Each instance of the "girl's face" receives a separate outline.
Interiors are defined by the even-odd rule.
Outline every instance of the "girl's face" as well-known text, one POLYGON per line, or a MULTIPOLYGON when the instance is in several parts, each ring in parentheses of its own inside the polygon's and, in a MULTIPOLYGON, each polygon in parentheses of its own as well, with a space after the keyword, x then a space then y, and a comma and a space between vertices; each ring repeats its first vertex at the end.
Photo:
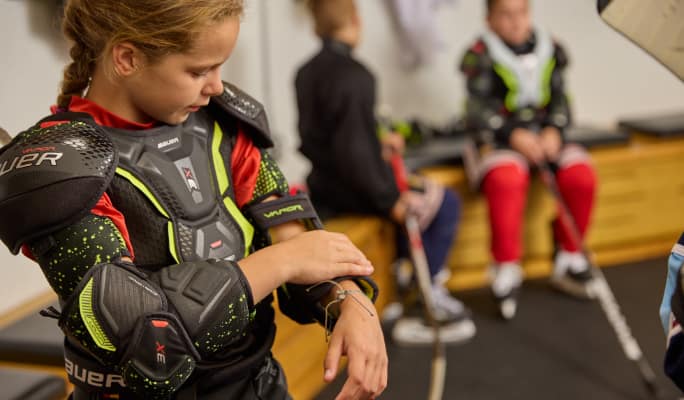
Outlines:
POLYGON ((127 92, 135 122, 158 121, 173 125, 179 124, 185 121, 190 113, 209 103, 210 97, 223 93, 223 85, 221 81, 221 68, 233 51, 239 32, 239 17, 228 17, 204 30, 197 38, 193 49, 188 52, 171 54, 150 65, 145 65, 136 73, 123 80, 122 85, 127 92))

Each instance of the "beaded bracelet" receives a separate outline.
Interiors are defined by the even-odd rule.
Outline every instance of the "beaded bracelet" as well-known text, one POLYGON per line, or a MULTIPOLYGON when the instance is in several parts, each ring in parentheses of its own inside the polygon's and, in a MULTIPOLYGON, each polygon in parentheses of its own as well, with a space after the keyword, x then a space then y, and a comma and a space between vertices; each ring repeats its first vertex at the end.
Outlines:
POLYGON ((332 332, 328 328, 328 322, 330 314, 329 309, 332 305, 342 302, 348 297, 352 298, 357 303, 372 317, 375 314, 353 294, 357 293, 364 294, 363 290, 355 289, 346 289, 338 282, 331 280, 326 280, 315 284, 306 289, 308 291, 324 283, 329 283, 335 285, 338 289, 335 294, 336 294, 335 298, 328 303, 325 307, 325 323, 324 321, 325 337, 326 343, 328 343, 332 332))

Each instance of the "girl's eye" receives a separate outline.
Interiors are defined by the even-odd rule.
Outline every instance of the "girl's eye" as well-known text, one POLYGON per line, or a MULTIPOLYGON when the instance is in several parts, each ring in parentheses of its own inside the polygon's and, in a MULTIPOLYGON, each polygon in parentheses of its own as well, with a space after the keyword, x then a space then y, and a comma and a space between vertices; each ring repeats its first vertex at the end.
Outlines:
POLYGON ((192 71, 191 73, 193 76, 198 78, 201 77, 207 76, 209 70, 204 70, 200 71, 192 71))

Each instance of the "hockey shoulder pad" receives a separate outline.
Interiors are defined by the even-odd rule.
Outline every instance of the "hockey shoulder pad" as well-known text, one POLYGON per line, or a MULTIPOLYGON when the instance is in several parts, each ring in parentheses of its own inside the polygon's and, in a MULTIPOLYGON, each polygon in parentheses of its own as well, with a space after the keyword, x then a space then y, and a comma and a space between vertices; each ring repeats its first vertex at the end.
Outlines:
POLYGON ((0 149, 0 238, 15 255, 23 244, 66 227, 83 218, 95 205, 105 191, 113 176, 118 162, 116 149, 106 132, 89 119, 88 114, 60 113, 43 120, 33 127, 21 133, 7 146, 0 149))
POLYGON ((212 97, 208 108, 211 114, 220 122, 224 120, 233 118, 243 122, 248 129, 246 131, 257 146, 264 148, 271 148, 274 144, 270 136, 270 131, 266 113, 261 103, 256 100, 235 86, 227 82, 223 82, 224 86, 224 90, 222 94, 218 96, 212 97))
POLYGON ((484 40, 480 39, 464 53, 459 68, 467 77, 473 77, 478 75, 483 72, 487 72, 493 67, 493 62, 488 52, 488 50, 484 40))

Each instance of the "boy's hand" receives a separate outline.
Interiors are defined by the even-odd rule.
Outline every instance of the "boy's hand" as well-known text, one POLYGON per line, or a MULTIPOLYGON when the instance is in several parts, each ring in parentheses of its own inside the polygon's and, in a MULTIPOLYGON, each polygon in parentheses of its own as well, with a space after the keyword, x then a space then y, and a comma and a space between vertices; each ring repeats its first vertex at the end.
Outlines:
MULTIPOLYGON (((343 301, 340 307, 340 315, 331 336, 328 351, 326 356, 324 378, 325 382, 331 382, 337 374, 340 358, 345 354, 348 358, 348 377, 336 400, 361 400, 374 399, 380 395, 387 386, 388 374, 388 359, 383 335, 377 313, 374 306, 367 297, 355 293, 354 297, 364 303, 364 307, 349 298, 343 301), (374 315, 370 316, 368 310, 372 310, 374 315)), ((350 281, 341 282, 345 289, 358 290, 357 285, 350 281)))
POLYGON ((543 128, 540 134, 541 145, 544 151, 545 156, 547 160, 552 162, 557 161, 562 145, 562 139, 560 131, 556 128, 552 126, 547 127, 543 128))
POLYGON ((419 212, 424 210, 425 206, 425 201, 424 196, 420 193, 409 190, 401 193, 399 198, 395 203, 391 211, 391 216, 392 220, 399 224, 404 224, 407 212, 419 212))
POLYGON ((538 135, 528 129, 520 128, 515 128, 511 134, 509 143, 510 143, 512 149, 520 153, 533 164, 538 165, 545 161, 545 153, 538 135))
POLYGON ((391 157, 397 154, 402 155, 405 150, 405 141, 404 137, 399 134, 395 132, 390 132, 390 133, 383 135, 380 140, 382 148, 382 157, 385 161, 389 161, 391 157))

